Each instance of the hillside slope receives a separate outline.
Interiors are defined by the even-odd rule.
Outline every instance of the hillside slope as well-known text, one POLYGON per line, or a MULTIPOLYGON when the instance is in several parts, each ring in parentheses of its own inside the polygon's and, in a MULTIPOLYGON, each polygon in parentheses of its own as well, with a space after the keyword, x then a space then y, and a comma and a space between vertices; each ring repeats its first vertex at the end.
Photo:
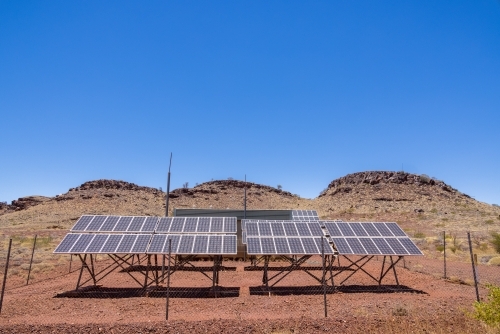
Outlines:
MULTIPOLYGON (((304 199, 290 193, 269 186, 233 180, 222 180, 207 182, 191 188, 174 189, 170 194, 169 200, 170 216, 175 208, 243 209, 244 186, 247 188, 247 209, 316 209, 322 218, 366 221, 387 220, 397 221, 408 229, 438 231, 451 228, 458 230, 500 230, 500 208, 476 201, 441 181, 431 179, 425 176, 407 173, 375 171, 350 174, 331 182, 326 190, 316 199, 304 199)), ((165 215, 165 193, 157 189, 139 186, 129 182, 110 180, 98 180, 84 183, 78 187, 70 189, 67 193, 54 197, 31 196, 18 199, 11 204, 0 207, 0 227, 5 234, 9 230, 29 231, 52 230, 67 230, 81 214, 154 215, 165 215)))

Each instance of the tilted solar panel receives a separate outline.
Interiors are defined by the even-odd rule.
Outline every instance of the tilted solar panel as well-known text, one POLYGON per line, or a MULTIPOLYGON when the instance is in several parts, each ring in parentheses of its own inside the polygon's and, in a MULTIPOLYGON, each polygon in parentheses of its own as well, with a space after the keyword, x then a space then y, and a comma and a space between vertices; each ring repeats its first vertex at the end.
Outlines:
POLYGON ((150 234, 101 234, 79 233, 68 233, 56 248, 54 253, 59 254, 141 254, 146 253, 147 248, 152 235, 150 234))
POLYGON ((326 238, 314 237, 247 237, 247 253, 251 255, 321 255, 323 251, 326 255, 334 253, 332 246, 328 242, 326 238), (323 249, 321 245, 323 240, 323 249))

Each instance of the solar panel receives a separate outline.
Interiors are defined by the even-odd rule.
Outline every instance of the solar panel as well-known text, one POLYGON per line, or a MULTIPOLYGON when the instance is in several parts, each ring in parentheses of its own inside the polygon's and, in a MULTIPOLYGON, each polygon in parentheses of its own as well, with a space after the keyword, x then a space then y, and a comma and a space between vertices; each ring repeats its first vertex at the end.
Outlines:
POLYGON ((158 225, 155 231, 157 233, 190 233, 194 234, 211 233, 237 233, 237 221, 235 217, 176 217, 172 218, 164 217, 159 219, 158 225))
POLYGON ((362 224, 358 223, 350 223, 349 225, 357 237, 358 236, 368 236, 368 234, 362 226, 362 224))
POLYGON ((258 224, 259 234, 261 236, 272 236, 272 232, 271 230, 270 223, 264 222, 259 222, 261 223, 256 223, 258 224))
POLYGON ((291 254, 290 248, 289 247, 287 238, 275 238, 274 241, 276 249, 276 253, 279 254, 291 254))
POLYGON ((298 236, 299 234, 295 225, 296 224, 283 224, 284 229, 286 234, 286 236, 298 236))
POLYGON ((133 217, 132 220, 127 229, 127 232, 139 232, 144 222, 146 217, 133 217))
POLYGON ((343 236, 341 232, 336 223, 332 222, 326 222, 324 223, 325 227, 329 233, 330 236, 343 236))
POLYGON ((200 217, 198 221, 197 229, 196 232, 199 233, 206 233, 210 232, 211 222, 211 221, 210 217, 200 217))
POLYGON ((104 223, 103 223, 99 229, 99 232, 109 232, 113 231, 114 227, 118 221, 120 217, 118 216, 108 216, 104 223))
POLYGON ((270 224, 273 236, 285 236, 285 231, 282 223, 272 222, 270 224))
POLYGON ((296 223, 297 230, 299 234, 299 236, 311 236, 311 233, 307 224, 305 223, 296 223))
POLYGON ((113 227, 113 231, 118 232, 122 232, 127 231, 129 225, 132 220, 133 217, 121 216, 114 228, 113 227))
POLYGON ((156 225, 158 221, 158 217, 147 217, 141 229, 141 232, 151 232, 151 233, 155 231, 156 225))
POLYGON ((81 216, 75 224, 72 229, 72 231, 84 231, 85 229, 92 220, 94 217, 95 216, 84 215, 82 216, 81 216))
POLYGON ((353 254, 353 252, 350 247, 346 240, 346 238, 336 237, 332 237, 332 240, 339 254, 353 254))
POLYGON ((399 238, 400 243, 404 246, 410 255, 423 255, 423 254, 413 242, 408 238, 399 238))
POLYGON ((324 254, 333 254, 332 246, 329 244, 325 238, 305 237, 247 237, 247 253, 253 255, 271 255, 275 254, 290 255, 321 255, 321 239, 324 239, 324 254))
POLYGON ((152 235, 150 234, 101 234, 79 233, 68 233, 56 248, 54 253, 79 254, 114 254, 125 253, 130 254, 141 253, 145 253, 152 235))
POLYGON ((70 250, 73 246, 76 241, 81 235, 82 234, 67 234, 56 248, 54 252, 55 253, 69 253, 70 250))
POLYGON ((222 240, 223 242, 222 236, 218 235, 211 235, 208 242, 208 253, 211 254, 221 254, 222 252, 222 240))
POLYGON ((392 233, 396 236, 406 237, 407 236, 405 232, 397 225, 399 224, 393 223, 385 223, 386 225, 392 233))
POLYGON ((366 232, 367 232, 368 236, 380 236, 380 234, 376 228, 375 227, 373 223, 360 223, 363 227, 366 232))
POLYGON ((222 248, 223 254, 237 254, 236 237, 236 235, 224 235, 223 238, 223 250, 222 248))
POLYGON ((304 254, 305 252, 300 238, 287 238, 288 243, 289 243, 291 254, 304 254))
POLYGON ((319 219, 317 212, 314 210, 292 210, 292 220, 297 221, 318 221, 319 219))
POLYGON ((197 235, 195 239, 195 241, 193 249, 193 253, 196 254, 203 254, 207 253, 208 249, 208 235, 197 235))

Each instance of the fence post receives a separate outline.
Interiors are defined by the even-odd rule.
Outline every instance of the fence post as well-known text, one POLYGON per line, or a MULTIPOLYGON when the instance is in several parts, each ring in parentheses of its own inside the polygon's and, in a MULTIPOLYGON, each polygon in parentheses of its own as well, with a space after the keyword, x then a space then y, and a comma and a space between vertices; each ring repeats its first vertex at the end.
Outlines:
POLYGON ((471 263, 472 267, 476 293, 477 301, 480 302, 480 298, 478 289, 478 285, 476 271, 474 260, 473 252, 472 249, 472 245, 471 241, 470 232, 467 232, 469 247, 471 258, 471 263))
POLYGON ((444 255, 444 279, 448 278, 447 277, 446 266, 446 235, 444 230, 443 233, 443 243, 444 249, 443 247, 444 255))
POLYGON ((322 283, 323 287, 324 303, 324 313, 325 319, 327 316, 327 308, 326 289, 325 279, 326 275, 325 264, 324 244, 324 239, 322 238, 321 237, 322 253, 322 264, 323 268, 322 283))
POLYGON ((167 283, 166 302, 166 320, 168 320, 169 310, 169 305, 170 287, 170 277, 171 253, 171 239, 169 239, 169 251, 168 264, 167 275, 168 275, 167 279, 167 283))
POLYGON ((71 273, 72 266, 72 262, 73 254, 70 254, 70 259, 69 268, 69 272, 67 273, 71 273))
POLYGON ((11 251, 12 239, 9 239, 9 243, 8 250, 5 267, 3 282, 0 298, 0 314, 1 312, 3 303, 3 299, 5 290, 6 282, 8 271, 9 260, 11 251))
POLYGON ((26 285, 30 284, 29 283, 29 280, 32 267, 32 265, 34 254, 35 249, 36 245, 37 235, 35 235, 33 246, 31 257, 28 273, 27 281, 26 285))

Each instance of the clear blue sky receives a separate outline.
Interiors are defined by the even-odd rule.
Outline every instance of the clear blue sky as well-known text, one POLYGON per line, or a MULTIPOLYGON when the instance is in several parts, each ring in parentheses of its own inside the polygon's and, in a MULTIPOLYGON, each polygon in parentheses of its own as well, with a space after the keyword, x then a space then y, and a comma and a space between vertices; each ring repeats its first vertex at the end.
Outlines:
POLYGON ((56 195, 91 179, 117 179, 165 189, 169 154, 173 151, 172 188, 231 177, 276 186, 308 198, 316 197, 333 179, 355 172, 370 170, 401 170, 435 177, 481 201, 500 204, 500 6, 499 0, 454 1, 395 1, 0 1, 0 201, 9 201, 25 195, 56 195))

